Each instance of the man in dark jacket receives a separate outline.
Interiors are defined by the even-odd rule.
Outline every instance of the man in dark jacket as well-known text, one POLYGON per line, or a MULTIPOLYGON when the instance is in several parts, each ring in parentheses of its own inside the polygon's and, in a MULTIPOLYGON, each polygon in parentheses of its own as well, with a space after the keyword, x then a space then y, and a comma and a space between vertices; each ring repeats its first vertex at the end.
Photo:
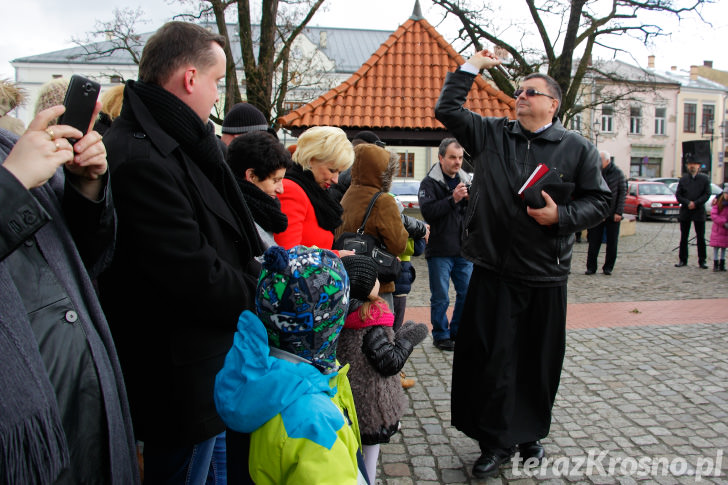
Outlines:
POLYGON ((455 348, 452 389, 452 421, 457 428, 478 441, 482 452, 473 469, 476 477, 494 477, 517 445, 522 458, 542 459, 544 452, 539 440, 548 435, 551 419, 551 410, 559 383, 565 345, 566 288, 575 232, 596 224, 608 215, 609 190, 601 175, 598 151, 578 133, 567 131, 556 117, 561 100, 561 88, 551 77, 541 74, 532 74, 524 78, 515 93, 516 120, 483 117, 463 108, 467 95, 479 70, 496 66, 501 63, 491 52, 485 50, 476 54, 455 72, 448 74, 435 109, 436 116, 472 156, 475 168, 465 226, 467 234, 463 244, 463 254, 475 264, 455 348), (540 162, 553 170, 558 182, 546 187, 559 201, 558 205, 546 190, 535 193, 543 197, 540 208, 529 207, 517 194, 540 162))
POLYGON ((688 157, 686 162, 688 171, 679 181, 676 191, 676 197, 680 205, 679 219, 681 232, 679 254, 679 261, 674 267, 682 267, 687 265, 688 255, 688 242, 691 222, 694 224, 698 254, 698 264, 701 269, 707 269, 706 259, 705 228, 706 216, 704 206, 710 196, 711 187, 709 178, 704 174, 700 173, 700 163, 692 157, 688 157))
POLYGON ((130 415, 122 374, 113 341, 91 280, 108 265, 113 250, 116 220, 108 182, 106 153, 100 135, 93 130, 86 135, 67 125, 46 126, 65 110, 61 105, 40 112, 20 139, 0 128, 0 322, 0 484, 134 484, 140 482, 130 415), (78 139, 73 148, 66 138, 78 139))
POLYGON ((587 255, 586 270, 585 274, 589 275, 596 274, 597 260, 605 231, 606 233, 606 249, 605 262, 602 269, 605 275, 611 275, 616 261, 620 226, 626 196, 627 186, 626 178, 620 168, 612 161, 609 153, 605 151, 600 151, 602 167, 602 174, 612 194, 608 216, 598 225, 588 230, 587 237, 589 246, 587 255))
POLYGON ((455 138, 445 138, 440 144, 438 152, 438 164, 434 165, 420 184, 418 198, 422 216, 430 226, 430 234, 425 251, 429 275, 432 333, 434 345, 440 350, 453 351, 472 270, 472 263, 461 256, 461 244, 464 231, 464 221, 469 197, 468 192, 470 177, 462 168, 463 148, 455 138), (456 300, 451 320, 448 325, 447 309, 449 305, 449 287, 451 278, 456 292, 456 300))
POLYGON ((144 443, 145 482, 174 483, 181 476, 208 476, 213 444, 226 428, 217 413, 213 398, 214 380, 233 341, 238 317, 243 310, 253 308, 256 279, 254 257, 262 253, 260 240, 237 183, 225 161, 208 114, 219 98, 218 84, 225 76, 224 38, 192 23, 170 22, 161 27, 146 43, 139 65, 139 81, 126 83, 122 113, 105 135, 118 218, 118 243, 112 267, 100 278, 102 299, 118 349, 127 385, 135 433, 144 443))

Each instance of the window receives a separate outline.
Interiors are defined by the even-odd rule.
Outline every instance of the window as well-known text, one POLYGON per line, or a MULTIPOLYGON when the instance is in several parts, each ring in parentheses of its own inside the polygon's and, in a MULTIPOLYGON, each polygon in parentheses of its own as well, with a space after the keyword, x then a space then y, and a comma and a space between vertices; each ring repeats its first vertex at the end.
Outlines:
POLYGON ((666 108, 662 107, 655 108, 655 135, 665 135, 666 108))
POLYGON ((684 103, 684 112, 683 131, 687 133, 696 133, 696 123, 697 105, 693 103, 684 103))
POLYGON ((284 111, 283 115, 285 115, 297 109, 305 104, 306 103, 298 102, 284 102, 283 107, 283 111, 284 111))
POLYGON ((414 177, 414 153, 403 152, 398 153, 399 157, 399 170, 395 176, 400 177, 414 177))
POLYGON ((702 110, 702 115, 701 134, 713 134, 713 129, 715 109, 714 105, 703 105, 702 110))
POLYGON ((630 177, 645 177, 649 178, 660 177, 661 175, 662 158, 646 157, 648 156, 638 157, 632 156, 630 163, 630 177))
POLYGON ((581 132, 582 122, 582 118, 581 114, 578 114, 571 118, 569 127, 571 128, 569 129, 579 132, 581 132))
POLYGON ((602 115, 601 124, 602 122, 601 131, 604 132, 613 132, 613 122, 614 108, 611 106, 602 106, 602 115))
POLYGON ((641 134, 641 126, 642 116, 641 107, 637 106, 637 107, 634 106, 630 108, 630 134, 641 134))

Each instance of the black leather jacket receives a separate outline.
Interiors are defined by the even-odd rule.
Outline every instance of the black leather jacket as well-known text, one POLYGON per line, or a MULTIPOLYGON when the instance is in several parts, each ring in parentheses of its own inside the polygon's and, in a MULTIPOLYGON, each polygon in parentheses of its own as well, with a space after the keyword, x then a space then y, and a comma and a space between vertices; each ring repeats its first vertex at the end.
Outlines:
POLYGON ((597 149, 579 134, 566 130, 557 119, 549 128, 529 139, 517 121, 506 118, 483 117, 462 107, 475 77, 461 71, 448 74, 435 109, 435 115, 458 140, 472 157, 475 168, 465 226, 466 235, 463 244, 463 254, 477 265, 509 279, 535 286, 556 286, 566 283, 570 266, 575 232, 596 225, 608 215, 610 192, 601 174, 600 158, 597 149), (539 163, 556 168, 563 174, 564 181, 574 183, 573 201, 558 206, 559 222, 551 227, 543 227, 527 214, 525 204, 516 193, 539 163))

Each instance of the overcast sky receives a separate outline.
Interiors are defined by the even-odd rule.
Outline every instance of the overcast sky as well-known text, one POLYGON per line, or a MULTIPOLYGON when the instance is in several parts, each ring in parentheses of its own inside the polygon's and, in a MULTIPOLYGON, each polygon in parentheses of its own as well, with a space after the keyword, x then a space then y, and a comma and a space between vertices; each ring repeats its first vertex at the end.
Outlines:
MULTIPOLYGON (((92 31, 99 20, 107 21, 113 19, 113 8, 141 6, 150 22, 141 26, 139 31, 152 31, 181 10, 180 3, 173 0, 76 0, 68 3, 55 0, 3 0, 3 24, 0 31, 0 77, 14 79, 14 71, 9 61, 13 59, 57 50, 73 46, 72 37, 83 38, 87 32, 92 31)), ((671 38, 661 40, 659 47, 646 48, 635 43, 628 46, 636 60, 621 56, 622 60, 645 67, 649 53, 656 55, 657 69, 669 69, 673 64, 680 69, 688 69, 690 65, 700 65, 705 60, 712 60, 715 68, 728 71, 728 50, 725 45, 728 38, 728 0, 718 0, 718 4, 709 6, 705 11, 707 19, 714 23, 712 28, 690 21, 680 25, 662 23, 673 34, 671 38)), ((318 12, 310 25, 393 30, 411 16, 415 0, 327 0, 327 10, 318 12)), ((448 40, 454 31, 452 25, 437 25, 441 17, 440 8, 432 6, 430 0, 421 0, 424 17, 448 40)), ((511 0, 508 7, 521 4, 511 0)), ((597 57, 609 55, 605 51, 597 57)))

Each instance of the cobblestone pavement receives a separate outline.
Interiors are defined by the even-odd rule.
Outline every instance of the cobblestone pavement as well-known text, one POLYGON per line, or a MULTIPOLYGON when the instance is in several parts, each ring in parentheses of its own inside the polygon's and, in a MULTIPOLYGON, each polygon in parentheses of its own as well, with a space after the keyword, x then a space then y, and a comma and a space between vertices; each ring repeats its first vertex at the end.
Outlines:
MULTIPOLYGON (((450 397, 452 353, 437 351, 429 337, 416 348, 403 370, 418 381, 408 392, 411 410, 402 418, 402 431, 381 448, 377 484, 561 483, 728 483, 728 307, 724 323, 640 326, 571 330, 567 332, 567 351, 550 434, 543 442, 549 460, 530 477, 522 466, 504 465, 498 478, 480 481, 471 476, 472 464, 479 455, 478 444, 450 426, 450 397)), ((587 243, 576 245, 569 287, 569 303, 728 298, 728 274, 698 269, 695 246, 690 247, 689 267, 676 268, 679 227, 677 223, 638 222, 636 235, 621 238, 617 263, 613 275, 584 275, 587 243)), ((407 306, 429 306, 425 258, 413 258, 419 275, 407 306)))
MULTIPOLYGON (((725 273, 712 273, 712 247, 707 248, 709 270, 700 270, 697 265, 697 246, 691 245, 689 249, 688 267, 678 268, 673 266, 678 260, 678 248, 680 231, 678 222, 637 222, 636 234, 620 238, 617 259, 613 274, 607 277, 601 273, 606 246, 602 245, 598 261, 598 273, 585 276, 587 247, 586 241, 574 245, 571 273, 568 285, 568 303, 657 300, 676 300, 700 298, 728 297, 725 273)), ((429 306, 428 270, 424 256, 412 258, 418 278, 407 300, 407 306, 429 306)), ((706 239, 709 239, 711 224, 710 220, 706 224, 706 239)), ((455 300, 451 284, 451 302, 455 300)))

